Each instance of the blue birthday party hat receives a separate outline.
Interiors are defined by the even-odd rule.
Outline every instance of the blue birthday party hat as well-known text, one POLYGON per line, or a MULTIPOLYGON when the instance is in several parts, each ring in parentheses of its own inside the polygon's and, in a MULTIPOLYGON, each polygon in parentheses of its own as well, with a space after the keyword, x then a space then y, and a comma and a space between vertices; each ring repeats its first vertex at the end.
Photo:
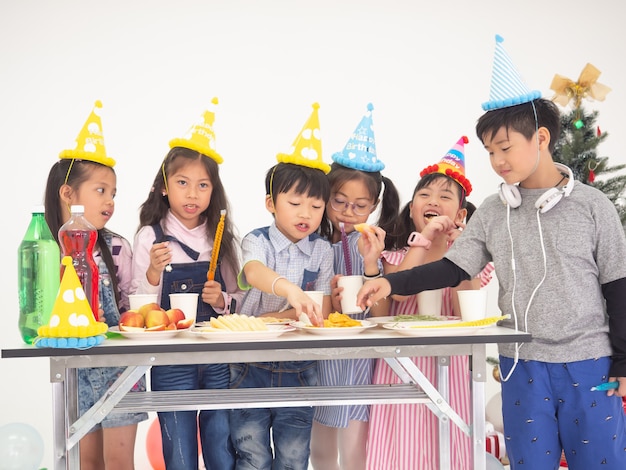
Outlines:
POLYGON ((332 160, 342 166, 366 172, 378 172, 384 169, 385 165, 377 158, 372 117, 373 106, 370 102, 367 106, 367 112, 362 118, 359 124, 346 144, 343 150, 332 155, 332 160))
POLYGON ((541 92, 537 90, 530 90, 524 82, 507 53, 502 45, 504 39, 500 36, 496 34, 496 43, 489 100, 481 105, 484 111, 488 111, 530 102, 541 97, 541 92))

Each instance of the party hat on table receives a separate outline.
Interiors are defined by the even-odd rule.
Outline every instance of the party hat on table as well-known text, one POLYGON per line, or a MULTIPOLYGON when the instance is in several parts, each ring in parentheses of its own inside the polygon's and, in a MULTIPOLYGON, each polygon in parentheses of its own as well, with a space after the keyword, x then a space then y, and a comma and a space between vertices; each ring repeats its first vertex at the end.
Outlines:
POLYGON ((367 172, 378 172, 384 169, 385 165, 377 158, 372 116, 373 106, 370 102, 367 107, 367 112, 362 118, 357 127, 341 152, 336 152, 332 157, 333 161, 345 167, 367 172))
POLYGON ((530 102, 541 97, 541 92, 537 90, 530 90, 520 75, 502 44, 504 40, 501 36, 496 35, 496 45, 492 73, 491 86, 489 100, 481 105, 484 111, 488 111, 530 102))
POLYGON ((283 163, 289 163, 308 167, 321 170, 326 174, 330 171, 330 165, 322 161, 322 153, 321 136, 318 113, 319 104, 314 102, 312 113, 295 139, 291 147, 287 153, 279 153, 277 156, 277 161, 283 163))
POLYGON ((200 120, 191 126, 184 136, 172 139, 169 143, 170 148, 177 147, 181 147, 196 151, 214 160, 219 164, 223 163, 223 158, 216 150, 214 126, 215 112, 219 100, 214 96, 208 109, 204 111, 200 120))
POLYGON ((108 328, 106 323, 96 321, 93 313, 74 267, 70 256, 64 256, 61 262, 65 267, 59 290, 48 325, 41 326, 38 330, 38 337, 34 344, 39 347, 74 348, 87 348, 101 343, 108 328))

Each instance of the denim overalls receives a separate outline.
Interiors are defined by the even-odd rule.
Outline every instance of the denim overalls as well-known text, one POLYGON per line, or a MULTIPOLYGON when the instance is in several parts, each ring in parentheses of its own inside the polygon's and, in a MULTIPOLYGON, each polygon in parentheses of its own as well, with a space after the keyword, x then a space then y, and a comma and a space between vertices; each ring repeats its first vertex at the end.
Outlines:
MULTIPOLYGON (((207 470, 232 470, 235 465, 235 456, 230 439, 229 412, 225 410, 202 410, 199 414, 194 411, 159 412, 164 460, 168 470, 191 470, 198 469, 198 426, 204 463, 207 470)), ((219 389, 229 388, 229 366, 225 364, 209 364, 203 365, 191 364, 187 365, 154 366, 151 373, 151 388, 156 391, 171 390, 219 389)), ((171 271, 163 271, 162 281, 161 308, 170 309, 169 294, 191 292, 200 294, 206 281, 209 263, 205 261, 196 261, 200 254, 173 237, 164 234, 160 225, 153 225, 156 236, 155 243, 166 241, 178 243, 192 261, 185 263, 171 263, 171 271)), ((210 305, 199 299, 196 321, 207 321, 212 316, 218 315, 210 305)), ((219 261, 214 279, 221 284, 223 291, 227 290, 220 275, 220 266, 219 261)))

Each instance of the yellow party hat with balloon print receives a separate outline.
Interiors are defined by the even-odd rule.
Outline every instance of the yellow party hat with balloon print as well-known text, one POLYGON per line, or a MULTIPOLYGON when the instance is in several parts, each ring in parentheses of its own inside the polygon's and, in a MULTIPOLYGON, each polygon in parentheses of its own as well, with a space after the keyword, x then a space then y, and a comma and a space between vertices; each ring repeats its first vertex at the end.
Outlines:
POLYGON ((181 147, 196 151, 214 160, 219 164, 223 163, 223 159, 216 150, 216 139, 214 129, 215 112, 218 102, 218 98, 214 97, 209 108, 204 111, 200 120, 191 126, 183 137, 172 139, 169 144, 170 148, 181 147))
POLYGON ((92 110, 76 139, 76 147, 73 149, 68 149, 64 150, 60 153, 59 158, 66 159, 89 160, 112 168, 116 163, 114 159, 107 156, 104 141, 100 114, 102 107, 101 101, 96 101, 92 110))
POLYGON ((93 313, 74 267, 70 256, 64 256, 61 263, 65 266, 64 273, 48 325, 41 326, 38 330, 38 337, 35 343, 38 347, 76 348, 87 348, 101 343, 109 327, 106 323, 96 321, 93 313))
POLYGON ((330 165, 322 161, 322 151, 320 127, 318 114, 319 104, 315 102, 312 106, 313 110, 309 118, 306 122, 287 153, 280 153, 276 156, 278 162, 295 164, 321 170, 326 174, 330 172, 330 165))

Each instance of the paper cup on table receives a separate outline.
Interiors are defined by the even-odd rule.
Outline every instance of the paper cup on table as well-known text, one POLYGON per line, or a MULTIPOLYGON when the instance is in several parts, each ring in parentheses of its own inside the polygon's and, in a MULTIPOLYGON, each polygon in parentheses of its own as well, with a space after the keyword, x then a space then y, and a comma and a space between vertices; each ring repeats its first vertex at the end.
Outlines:
POLYGON ((305 291, 305 295, 306 293, 314 302, 318 304, 321 308, 323 305, 324 292, 322 291, 305 291))
POLYGON ((186 319, 192 319, 195 321, 197 313, 198 304, 198 300, 199 294, 195 293, 173 293, 169 294, 170 302, 170 308, 176 308, 182 310, 184 314, 186 319))
POLYGON ((441 316, 442 300, 442 289, 436 289, 434 290, 423 291, 417 294, 418 313, 419 315, 436 316, 441 316))
POLYGON ((137 311, 141 307, 148 304, 152 303, 159 304, 157 294, 130 294, 129 297, 130 309, 137 311))
POLYGON ((478 290, 463 290, 457 291, 459 300, 461 315, 463 321, 476 321, 486 318, 487 306, 487 291, 483 289, 478 290))
POLYGON ((341 305, 342 313, 349 314, 361 313, 363 311, 357 304, 357 296, 360 289, 363 285, 363 276, 359 275, 353 275, 349 276, 341 276, 338 280, 338 287, 342 287, 343 291, 341 293, 341 305))

